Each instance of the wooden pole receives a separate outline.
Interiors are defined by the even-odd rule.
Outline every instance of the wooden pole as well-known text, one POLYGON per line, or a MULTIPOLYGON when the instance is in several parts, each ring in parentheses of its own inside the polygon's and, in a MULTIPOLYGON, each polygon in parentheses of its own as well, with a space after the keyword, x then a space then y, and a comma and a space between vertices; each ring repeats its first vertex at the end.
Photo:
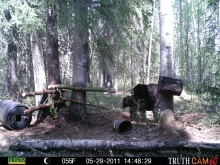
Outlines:
MULTIPOLYGON (((26 92, 22 93, 22 97, 31 96, 39 95, 46 94, 51 94, 55 91, 53 90, 42 90, 44 91, 30 92, 26 92)), ((66 91, 62 89, 61 92, 62 93, 64 93, 66 91)))
POLYGON ((113 88, 106 88, 92 87, 94 88, 90 87, 78 87, 67 85, 50 85, 49 84, 48 89, 53 89, 57 88, 64 89, 68 89, 78 91, 82 91, 91 92, 89 91, 104 92, 114 93, 117 91, 113 88))
POLYGON ((54 101, 53 103, 39 104, 41 105, 31 107, 25 110, 24 113, 26 115, 30 114, 31 113, 32 113, 37 110, 42 109, 48 108, 54 104, 60 104, 66 102, 65 100, 57 100, 59 101, 54 101))
POLYGON ((37 110, 42 109, 48 108, 54 104, 59 104, 63 103, 67 101, 70 101, 74 103, 82 104, 94 107, 101 109, 105 109, 109 110, 110 109, 104 106, 96 105, 84 102, 83 102, 76 100, 65 98, 61 98, 60 100, 56 101, 55 101, 52 103, 41 104, 37 106, 34 106, 29 108, 24 111, 24 114, 27 115, 31 113, 32 113, 37 110))

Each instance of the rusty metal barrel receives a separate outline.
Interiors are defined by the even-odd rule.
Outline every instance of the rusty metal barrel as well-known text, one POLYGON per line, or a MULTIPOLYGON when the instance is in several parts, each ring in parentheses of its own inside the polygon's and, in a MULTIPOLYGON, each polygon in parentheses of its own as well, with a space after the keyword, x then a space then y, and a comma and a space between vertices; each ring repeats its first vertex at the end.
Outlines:
POLYGON ((4 127, 10 130, 21 130, 27 127, 30 123, 32 118, 32 114, 28 115, 25 115, 24 113, 25 109, 27 109, 29 108, 17 102, 10 100, 3 100, 5 101, 0 101, 0 121, 4 127))
POLYGON ((124 133, 132 130, 133 127, 131 122, 125 119, 119 119, 114 121, 113 120, 113 125, 112 126, 114 131, 120 133, 124 133))

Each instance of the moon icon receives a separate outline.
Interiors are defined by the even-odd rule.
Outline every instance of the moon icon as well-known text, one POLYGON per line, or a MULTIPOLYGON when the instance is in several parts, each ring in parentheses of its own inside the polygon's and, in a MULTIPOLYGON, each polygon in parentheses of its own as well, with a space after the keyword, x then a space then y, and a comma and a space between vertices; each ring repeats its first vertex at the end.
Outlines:
POLYGON ((50 164, 51 161, 50 158, 46 157, 45 159, 44 157, 44 163, 46 164, 50 164))

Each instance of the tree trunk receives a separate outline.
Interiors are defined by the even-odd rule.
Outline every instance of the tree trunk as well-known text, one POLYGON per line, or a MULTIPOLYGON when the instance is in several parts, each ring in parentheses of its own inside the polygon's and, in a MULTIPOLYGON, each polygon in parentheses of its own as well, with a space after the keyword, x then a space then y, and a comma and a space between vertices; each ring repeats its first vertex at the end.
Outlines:
MULTIPOLYGON (((135 66, 134 61, 135 57, 134 59, 134 52, 133 54, 135 47, 134 49, 135 45, 134 41, 132 41, 131 44, 131 51, 130 64, 130 68, 132 69, 129 70, 130 74, 131 87, 134 87, 136 82, 135 80, 134 80, 136 76, 135 75, 135 68, 134 64, 135 66)), ((127 70, 124 71, 127 72, 127 70)))
MULTIPOLYGON (((100 83, 100 87, 105 87, 106 82, 107 70, 107 66, 105 58, 103 55, 104 51, 100 51, 100 55, 102 56, 100 62, 99 60, 100 65, 99 63, 100 67, 100 81, 101 79, 100 83)), ((103 48, 98 48, 101 49, 103 48)))
MULTIPOLYGON (((57 23, 56 5, 52 3, 47 6, 48 7, 46 13, 46 53, 47 61, 46 61, 48 72, 48 80, 50 85, 60 84, 61 83, 59 66, 60 66, 58 52, 58 35, 56 23, 57 23)), ((45 119, 50 113, 49 108, 47 107, 44 108, 48 108, 48 110, 47 111, 41 110, 39 110, 36 122, 31 126, 35 126, 37 125, 45 119)), ((40 99, 40 104, 46 104, 48 101, 48 94, 44 93, 40 99)), ((61 97, 60 94, 62 93, 59 93, 57 97, 54 94, 51 98, 54 100, 56 100, 61 97)), ((63 106, 63 104, 61 105, 56 105, 55 108, 61 109, 59 108, 63 106)), ((44 73, 45 75, 45 71, 44 69, 44 73)), ((38 106, 42 106, 44 105, 40 105, 38 106)), ((36 88, 35 91, 37 91, 36 88)), ((43 57, 42 60, 43 62, 43 57)))
POLYGON ((142 63, 141 61, 142 67, 140 64, 141 68, 141 74, 140 78, 142 83, 145 84, 147 84, 147 75, 146 70, 147 72, 147 67, 148 61, 147 63, 148 57, 148 55, 145 47, 148 47, 145 45, 148 45, 147 41, 148 43, 148 40, 146 38, 146 33, 144 24, 144 20, 143 15, 140 19, 139 24, 140 26, 141 44, 140 43, 141 47, 140 50, 142 58, 141 57, 142 61, 141 59, 142 63))
MULTIPOLYGON (((183 30, 183 19, 182 15, 183 17, 183 11, 182 13, 183 9, 182 0, 179 0, 179 41, 180 45, 182 45, 184 44, 184 40, 182 39, 184 39, 183 30)), ((180 55, 177 54, 176 56, 177 64, 177 66, 178 64, 177 69, 179 65, 182 70, 183 68, 183 64, 184 66, 183 60, 184 62, 183 58, 184 52, 184 48, 181 46, 180 47, 180 55)))
POLYGON ((9 88, 9 93, 12 98, 17 99, 18 99, 19 92, 18 90, 18 86, 17 69, 17 48, 15 44, 13 43, 9 43, 8 46, 8 56, 9 68, 8 72, 9 71, 8 75, 9 81, 9 86, 8 90, 9 88))
MULTIPOLYGON (((33 67, 34 77, 35 87, 35 91, 43 90, 46 89, 46 78, 45 67, 44 62, 43 53, 40 36, 39 35, 36 31, 32 31, 30 35, 31 50, 32 56, 33 67)), ((35 97, 36 105, 43 104, 45 99, 46 96, 47 98, 47 95, 36 95, 35 97)), ((31 126, 35 126, 40 123, 39 120, 40 116, 42 116, 43 111, 38 111, 38 112, 35 116, 36 118, 31 120, 35 123, 31 126)), ((45 114, 44 118, 46 116, 45 114)))
MULTIPOLYGON (((16 99, 18 99, 19 94, 18 87, 17 69, 17 45, 13 42, 13 38, 17 39, 17 34, 16 27, 15 25, 10 28, 10 29, 12 32, 12 37, 11 35, 8 44, 7 54, 8 58, 8 67, 7 71, 8 71, 7 75, 8 81, 7 87, 9 95, 13 98, 16 99)), ((11 19, 12 18, 10 12, 7 10, 4 11, 4 12, 6 20, 9 22, 11 19)))
POLYGON ((146 83, 149 84, 150 80, 150 75, 151 63, 152 47, 152 43, 154 28, 154 15, 155 7, 155 3, 153 0, 152 8, 152 12, 151 23, 150 32, 149 45, 149 49, 148 58, 147 62, 148 62, 147 69, 146 73, 147 71, 146 83))
MULTIPOLYGON (((173 41, 172 16, 172 0, 160 0, 160 75, 162 76, 173 77, 173 71, 174 73, 173 66, 173 41)), ((166 94, 162 94, 160 98, 160 110, 162 111, 166 109, 168 109, 173 110, 173 96, 171 95, 166 94)))
MULTIPOLYGON (((3 70, 3 82, 4 84, 1 89, 2 89, 2 92, 3 90, 5 94, 9 93, 9 83, 8 72, 9 68, 8 67, 8 62, 7 57, 6 55, 3 59, 4 63, 3 70)), ((5 54, 7 54, 7 50, 6 51, 5 49, 5 54)), ((7 47, 6 45, 6 50, 7 48, 7 47)))
POLYGON ((117 56, 115 61, 114 68, 114 88, 117 93, 119 89, 119 85, 118 74, 118 58, 117 56))
MULTIPOLYGON (((75 42, 73 46, 72 56, 73 62, 73 85, 77 87, 86 87, 87 83, 87 70, 89 51, 88 35, 87 18, 88 10, 87 5, 87 1, 85 0, 76 0, 75 2, 74 0, 75 9, 74 40, 75 42)), ((86 114, 86 106, 80 104, 70 103, 69 109, 72 116, 74 120, 81 120, 86 114)), ((84 102, 86 102, 86 92, 84 91, 72 91, 72 93, 71 98, 77 100, 84 102)))
MULTIPOLYGON (((112 56, 111 47, 110 49, 109 43, 106 42, 107 39, 103 38, 98 38, 97 40, 97 44, 98 52, 101 57, 101 59, 99 61, 100 74, 101 78, 100 85, 100 87, 112 87, 112 76, 111 71, 112 69, 111 60, 110 60, 112 56)), ((107 28, 105 28, 103 34, 109 38, 110 38, 109 33, 110 30, 107 28)))
MULTIPOLYGON (((37 91, 41 90, 46 89, 46 79, 45 68, 43 56, 43 52, 40 42, 41 44, 41 40, 37 32, 32 31, 30 35, 31 49, 32 55, 33 67, 34 73, 35 91, 37 91)), ((39 104, 41 100, 41 96, 37 96, 35 97, 36 103, 37 106, 39 104)))
POLYGON ((25 71, 26 69, 25 82, 26 87, 25 91, 33 90, 34 86, 34 75, 33 64, 31 52, 31 45, 30 41, 27 41, 27 49, 25 54, 26 54, 25 60, 26 62, 26 67, 25 71))
POLYGON ((203 14, 201 12, 202 8, 201 7, 201 3, 197 4, 194 4, 193 2, 195 1, 192 1, 193 11, 192 14, 193 12, 193 20, 195 28, 196 33, 195 31, 194 35, 195 34, 196 43, 195 41, 196 45, 196 56, 198 56, 194 58, 196 58, 197 68, 198 68, 197 72, 198 76, 196 84, 196 92, 201 93, 202 91, 202 79, 203 76, 202 69, 203 71, 202 67, 202 63, 201 46, 200 31, 200 23, 201 25, 200 21, 201 21, 200 19, 201 15, 199 14, 203 14))
MULTIPOLYGON (((110 59, 109 61, 108 57, 102 57, 103 59, 100 65, 101 65, 101 71, 102 69, 101 74, 102 74, 101 77, 102 78, 101 81, 101 87, 106 87, 111 88, 113 86, 112 81, 112 75, 110 71, 112 69, 110 59)), ((104 53, 106 51, 103 51, 103 55, 104 53)))
POLYGON ((51 4, 48 8, 47 10, 46 28, 46 38, 47 36, 46 45, 46 53, 47 61, 48 77, 49 85, 61 84, 60 71, 59 65, 60 66, 58 51, 58 40, 57 23, 57 15, 55 9, 56 11, 56 6, 55 4, 51 4))

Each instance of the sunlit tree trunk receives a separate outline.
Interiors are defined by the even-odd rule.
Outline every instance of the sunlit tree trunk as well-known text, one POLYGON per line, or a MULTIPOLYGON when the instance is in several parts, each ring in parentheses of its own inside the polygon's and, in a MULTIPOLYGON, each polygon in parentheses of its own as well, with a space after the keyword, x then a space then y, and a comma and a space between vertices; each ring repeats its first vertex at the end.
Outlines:
POLYGON ((119 89, 119 85, 118 74, 118 58, 117 56, 115 61, 114 68, 114 88, 116 91, 116 93, 119 89))
POLYGON ((197 85, 196 84, 197 88, 197 92, 203 92, 201 91, 202 87, 202 64, 201 49, 201 45, 200 30, 201 18, 200 18, 202 14, 201 11, 202 10, 201 5, 202 2, 197 2, 197 4, 193 2, 195 2, 196 1, 192 1, 193 11, 194 14, 192 14, 193 16, 194 25, 196 32, 194 33, 195 35, 196 50, 195 54, 196 52, 197 61, 197 65, 198 71, 197 69, 198 74, 197 85))
MULTIPOLYGON (((102 60, 100 60, 101 76, 101 81, 100 86, 103 87, 112 87, 113 85, 112 75, 111 73, 112 67, 111 63, 107 57, 102 57, 102 60)), ((104 54, 104 51, 103 52, 104 54)))
MULTIPOLYGON (((130 75, 131 87, 134 87, 135 85, 135 70, 134 63, 135 59, 133 53, 135 45, 133 41, 131 41, 131 49, 130 64, 130 71, 129 69, 130 75)), ((126 73, 126 70, 125 71, 126 73)))
POLYGON ((154 16, 155 7, 155 3, 153 0, 152 9, 152 13, 150 31, 149 46, 148 61, 147 59, 148 63, 147 68, 147 72, 146 83, 149 84, 150 80, 150 76, 151 62, 152 48, 153 30, 154 32, 153 28, 154 28, 153 24, 154 26, 154 18, 153 14, 154 16))
POLYGON ((19 92, 18 90, 18 86, 17 69, 17 49, 16 45, 12 44, 14 43, 9 43, 8 46, 8 57, 9 67, 9 71, 8 69, 9 73, 8 75, 9 77, 9 93, 12 98, 17 99, 18 99, 19 92))
MULTIPOLYGON (((172 9, 171 5, 172 0, 160 0, 160 75, 162 76, 173 77, 173 71, 174 73, 173 66, 173 33, 172 9)), ((160 100, 160 110, 163 111, 166 109, 174 110, 173 109, 173 96, 171 95, 166 94, 162 94, 160 100)))
MULTIPOLYGON (((190 23, 191 7, 191 2, 187 2, 188 7, 186 19, 187 19, 185 24, 184 27, 184 35, 185 33, 184 38, 185 42, 184 43, 185 47, 183 51, 184 52, 183 54, 184 54, 185 58, 185 71, 184 69, 185 75, 185 81, 186 83, 191 81, 190 78, 191 69, 190 66, 190 53, 189 46, 190 48, 189 35, 190 23)), ((181 59, 181 61, 182 67, 180 68, 184 68, 184 60, 183 60, 184 58, 181 59)), ((183 55, 182 55, 181 57, 183 57, 183 55)))
MULTIPOLYGON (((179 41, 180 43, 178 44, 182 45, 184 44, 184 40, 182 39, 184 39, 183 32, 183 22, 182 15, 183 17, 182 8, 183 10, 182 4, 182 0, 179 0, 179 41)), ((181 69, 183 69, 184 62, 183 64, 184 59, 183 61, 184 53, 183 54, 184 50, 184 47, 180 46, 179 48, 180 50, 180 54, 178 55, 177 53, 176 57, 177 63, 178 66, 176 67, 180 66, 181 69)))
MULTIPOLYGON (((44 63, 43 52, 41 42, 42 41, 40 37, 37 32, 33 31, 32 31, 30 35, 31 50, 32 56, 33 65, 34 77, 35 87, 35 91, 41 91, 46 88, 46 80, 45 67, 44 63)), ((36 105, 38 105, 41 101, 41 96, 35 96, 36 105)))
POLYGON ((141 62, 142 60, 141 75, 141 83, 146 84, 147 82, 147 72, 146 74, 147 68, 147 66, 148 62, 147 64, 148 55, 146 50, 147 40, 145 33, 146 33, 145 30, 143 17, 141 17, 140 21, 139 25, 140 23, 141 39, 141 54, 142 58, 141 62))

